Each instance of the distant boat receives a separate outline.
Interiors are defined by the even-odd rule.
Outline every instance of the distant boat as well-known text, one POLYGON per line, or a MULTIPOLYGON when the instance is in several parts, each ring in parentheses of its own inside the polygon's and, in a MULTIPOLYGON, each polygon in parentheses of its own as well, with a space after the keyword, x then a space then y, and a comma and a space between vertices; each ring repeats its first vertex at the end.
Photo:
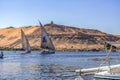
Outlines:
POLYGON ((2 51, 1 50, 0 57, 1 58, 3 58, 4 55, 2 51))
POLYGON ((109 70, 102 71, 95 74, 94 76, 94 80, 120 80, 120 74, 117 74, 113 73, 115 74, 112 73, 110 68, 110 64, 109 59, 110 61, 110 54, 112 50, 113 49, 117 47, 115 46, 114 46, 107 42, 105 42, 105 49, 107 53, 107 56, 105 61, 104 62, 104 63, 109 62, 108 68, 109 66, 109 70))
POLYGON ((42 53, 44 54, 48 54, 55 53, 55 48, 51 39, 49 35, 48 37, 48 34, 45 29, 43 25, 42 27, 42 25, 39 20, 39 23, 41 27, 41 43, 40 47, 42 48, 42 53))
POLYGON ((22 49, 26 50, 25 51, 25 53, 30 53, 31 51, 30 45, 28 40, 25 34, 21 28, 21 37, 22 49))

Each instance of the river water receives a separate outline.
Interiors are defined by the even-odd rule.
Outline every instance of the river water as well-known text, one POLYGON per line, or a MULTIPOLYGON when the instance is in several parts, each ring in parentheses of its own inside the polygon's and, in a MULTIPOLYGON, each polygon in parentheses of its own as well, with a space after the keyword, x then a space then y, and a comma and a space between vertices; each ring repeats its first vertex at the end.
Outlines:
MULTIPOLYGON (((75 70, 81 68, 87 68, 98 67, 102 62, 102 58, 103 60, 106 56, 106 53, 104 52, 69 52, 57 52, 54 54, 45 54, 47 55, 40 54, 40 51, 33 51, 29 54, 20 54, 24 52, 20 51, 3 51, 4 53, 4 58, 2 59, 0 59, 0 80, 76 80, 74 79, 78 77, 78 74, 75 73, 75 70)), ((115 52, 111 53, 111 64, 120 64, 120 57, 118 52, 115 52)), ((84 76, 82 77, 86 80, 93 80, 93 75, 88 75, 90 76, 84 76)), ((107 65, 106 63, 105 65, 107 65)))

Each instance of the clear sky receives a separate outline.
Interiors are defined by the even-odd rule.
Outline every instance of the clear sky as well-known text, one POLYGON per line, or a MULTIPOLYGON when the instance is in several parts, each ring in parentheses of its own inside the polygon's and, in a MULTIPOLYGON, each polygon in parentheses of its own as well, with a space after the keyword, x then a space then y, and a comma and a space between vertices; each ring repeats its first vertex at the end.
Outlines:
POLYGON ((112 34, 119 34, 120 36, 120 0, 0 0, 0 27, 7 27, 11 26, 15 27, 24 26, 35 25, 39 25, 38 23, 38 19, 44 24, 49 23, 51 20, 55 22, 53 23, 60 24, 82 28, 97 29, 104 32, 112 34))

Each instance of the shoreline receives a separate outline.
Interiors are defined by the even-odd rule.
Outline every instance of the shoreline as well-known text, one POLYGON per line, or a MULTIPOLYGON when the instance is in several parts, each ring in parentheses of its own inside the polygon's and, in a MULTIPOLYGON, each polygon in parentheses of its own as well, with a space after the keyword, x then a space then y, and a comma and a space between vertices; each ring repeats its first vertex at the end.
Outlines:
MULTIPOLYGON (((67 51, 72 51, 70 52, 74 51, 76 52, 79 51, 96 51, 94 52, 103 51, 105 50, 99 49, 101 50, 97 49, 93 49, 95 48, 91 49, 87 50, 89 49, 57 49, 54 51, 64 51, 62 52, 67 51)), ((7 51, 14 50, 12 51, 17 50, 15 51, 19 50, 22 51, 24 49, 20 48, 16 48, 6 47, 0 47, 0 50, 9 50, 7 51)), ((32 51, 38 51, 43 49, 35 48, 31 48, 32 51)))
MULTIPOLYGON (((99 49, 101 50, 96 49, 92 49, 88 50, 84 49, 67 49, 61 50, 63 49, 59 50, 61 49, 57 50, 54 51, 59 51, 66 52, 64 51, 75 52, 82 52, 86 51, 87 52, 91 51, 95 52, 104 51, 104 50, 99 49)), ((24 51, 24 50, 20 48, 16 48, 4 47, 0 47, 0 50, 3 51, 3 50, 10 51, 24 51)), ((43 49, 40 49, 32 48, 31 50, 34 51, 39 51, 43 49)), ((119 52, 117 51, 111 51, 114 52, 119 52)))

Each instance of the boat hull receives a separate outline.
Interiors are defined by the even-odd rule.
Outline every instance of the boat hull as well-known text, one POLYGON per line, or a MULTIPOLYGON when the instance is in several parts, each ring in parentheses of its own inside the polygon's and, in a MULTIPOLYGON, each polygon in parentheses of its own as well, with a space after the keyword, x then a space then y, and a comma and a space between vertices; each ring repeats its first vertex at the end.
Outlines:
POLYGON ((44 51, 42 51, 41 54, 54 54, 55 52, 56 51, 51 51, 47 50, 49 51, 46 50, 44 51))
POLYGON ((1 58, 3 58, 4 54, 3 56, 3 52, 1 52, 0 57, 1 58))
POLYGON ((22 53, 20 54, 27 54, 32 52, 30 51, 26 51, 22 53))
POLYGON ((120 80, 120 76, 108 76, 98 75, 100 76, 96 75, 98 76, 94 76, 94 80, 120 80))
POLYGON ((120 80, 120 74, 112 74, 104 72, 101 72, 96 74, 95 73, 94 80, 120 80))

